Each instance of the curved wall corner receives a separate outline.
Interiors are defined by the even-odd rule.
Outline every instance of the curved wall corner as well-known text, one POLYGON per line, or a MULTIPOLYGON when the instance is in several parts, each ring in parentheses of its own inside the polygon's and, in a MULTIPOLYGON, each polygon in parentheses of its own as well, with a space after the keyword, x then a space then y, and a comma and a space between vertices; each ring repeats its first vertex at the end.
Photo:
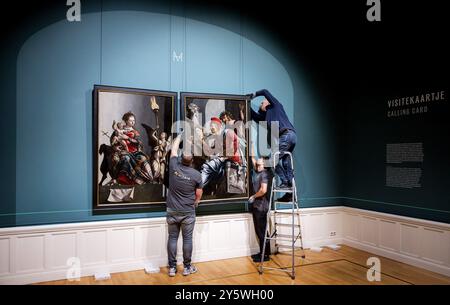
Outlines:
MULTIPOLYGON (((120 11, 116 10, 85 14, 81 23, 70 23, 65 20, 54 23, 40 30, 26 40, 17 56, 16 116, 16 225, 40 224, 159 216, 163 213, 148 213, 92 216, 92 89, 94 84, 176 91, 208 92, 243 94, 263 88, 269 89, 283 104, 290 119, 294 121, 298 130, 301 150, 326 151, 322 148, 317 148, 317 139, 310 139, 307 133, 320 127, 314 101, 307 98, 309 88, 295 88, 288 72, 296 67, 285 67, 269 52, 270 46, 262 47, 242 35, 219 26, 180 16, 139 11, 120 11), (297 121, 297 107, 303 108, 310 116, 305 120, 297 121), (293 92, 302 92, 302 97, 295 97, 293 92)), ((297 172, 319 168, 324 159, 318 160, 310 153, 300 153, 302 165, 297 167, 297 172)), ((328 173, 311 171, 300 175, 315 182, 317 177, 325 177, 328 173)), ((303 193, 329 193, 318 185, 303 193)))

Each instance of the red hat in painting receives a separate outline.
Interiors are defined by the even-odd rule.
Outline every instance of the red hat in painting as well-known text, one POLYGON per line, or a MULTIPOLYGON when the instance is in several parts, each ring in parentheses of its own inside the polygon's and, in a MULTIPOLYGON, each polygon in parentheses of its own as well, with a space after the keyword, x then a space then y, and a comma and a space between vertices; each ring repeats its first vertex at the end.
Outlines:
POLYGON ((212 117, 211 119, 211 123, 213 123, 213 122, 221 125, 222 123, 220 119, 216 117, 212 117))

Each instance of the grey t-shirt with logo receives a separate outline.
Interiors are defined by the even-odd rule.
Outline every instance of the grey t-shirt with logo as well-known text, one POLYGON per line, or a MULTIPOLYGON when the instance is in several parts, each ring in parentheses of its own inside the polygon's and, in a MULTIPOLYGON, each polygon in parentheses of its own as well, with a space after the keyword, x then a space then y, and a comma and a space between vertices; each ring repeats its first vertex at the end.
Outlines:
MULTIPOLYGON (((269 175, 266 169, 265 169, 260 172, 254 171, 253 170, 253 175, 252 179, 253 189, 254 193, 258 192, 261 187, 261 184, 264 183, 268 184, 269 182, 269 175)), ((262 203, 266 204, 268 202, 268 198, 269 190, 264 196, 257 198, 255 198, 255 202, 258 203, 262 203)))
POLYGON ((168 210, 190 213, 195 213, 195 190, 201 188, 202 188, 202 181, 200 172, 191 167, 183 165, 180 158, 176 157, 170 157, 169 174, 169 189, 166 203, 168 210))

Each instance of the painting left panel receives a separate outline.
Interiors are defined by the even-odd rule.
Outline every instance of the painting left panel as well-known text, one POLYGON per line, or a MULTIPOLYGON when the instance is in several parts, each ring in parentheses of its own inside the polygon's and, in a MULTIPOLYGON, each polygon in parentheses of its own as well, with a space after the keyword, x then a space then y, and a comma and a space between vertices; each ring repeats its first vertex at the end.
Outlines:
POLYGON ((93 92, 94 108, 94 170, 94 211, 120 211, 164 207, 167 193, 167 178, 168 162, 172 138, 171 129, 175 121, 176 110, 175 106, 177 93, 173 92, 96 85, 93 92))

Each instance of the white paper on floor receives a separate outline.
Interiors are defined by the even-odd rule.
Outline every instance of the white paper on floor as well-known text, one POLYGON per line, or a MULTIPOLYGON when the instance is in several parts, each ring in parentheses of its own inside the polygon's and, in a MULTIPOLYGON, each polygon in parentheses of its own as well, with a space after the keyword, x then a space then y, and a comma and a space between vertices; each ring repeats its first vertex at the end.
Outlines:
POLYGON ((335 244, 331 244, 326 246, 327 247, 330 249, 334 250, 338 250, 342 247, 340 246, 335 244))
POLYGON ((151 263, 148 263, 144 265, 144 269, 147 274, 154 273, 158 273, 160 272, 160 268, 156 266, 151 263))
POLYGON ((96 272, 94 275, 94 277, 96 281, 107 280, 111 278, 111 277, 110 273, 105 271, 100 271, 102 272, 96 272))
POLYGON ((315 252, 320 252, 324 249, 323 248, 319 247, 312 247, 311 246, 310 251, 315 252))

